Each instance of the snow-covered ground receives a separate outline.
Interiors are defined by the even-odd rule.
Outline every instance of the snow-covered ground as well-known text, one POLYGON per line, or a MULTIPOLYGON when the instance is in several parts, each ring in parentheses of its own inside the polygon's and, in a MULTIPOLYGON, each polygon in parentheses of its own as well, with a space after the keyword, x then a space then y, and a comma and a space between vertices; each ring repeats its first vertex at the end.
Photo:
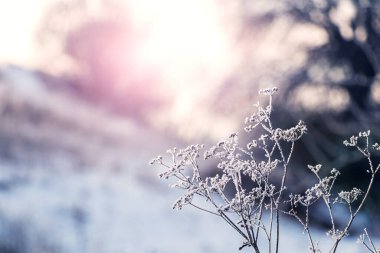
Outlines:
MULTIPOLYGON (((172 202, 178 197, 178 192, 174 192, 158 179, 156 171, 147 164, 150 159, 177 142, 132 121, 111 115, 65 94, 57 93, 53 90, 46 90, 32 74, 15 72, 11 68, 1 74, 0 87, 1 107, 0 144, 0 252, 35 253, 195 253, 218 253, 237 252, 242 241, 236 233, 215 217, 187 208, 180 212, 171 209, 172 202), (28 82, 28 91, 21 86, 21 82, 28 82)), ((282 241, 283 252, 307 252, 307 241, 300 226, 285 225, 282 241)), ((363 248, 353 240, 341 247, 341 252, 362 252, 363 248)), ((319 233, 322 242, 327 239, 325 234, 319 233)), ((252 252, 247 248, 242 252, 252 252)))
MULTIPOLYGON (((167 189, 165 185, 158 185, 141 181, 129 172, 90 171, 80 172, 71 172, 61 171, 47 174, 46 169, 34 169, 32 173, 29 168, 15 170, 11 167, 2 166, 2 185, 12 185, 2 189, 0 196, 2 225, 0 231, 0 242, 3 248, 8 247, 18 252, 55 252, 78 253, 89 252, 93 253, 140 252, 174 253, 179 252, 189 253, 238 252, 241 240, 235 232, 215 217, 190 209, 186 209, 180 212, 171 210, 170 206, 176 196, 167 189)), ((285 252, 306 252, 307 246, 307 239, 300 227, 288 224, 282 236, 282 246, 285 252)), ((362 252, 361 246, 352 241, 342 247, 341 252, 362 252)), ((322 233, 317 233, 322 242, 327 240, 327 236, 322 233)), ((249 248, 242 252, 250 252, 249 248)))
POLYGON ((32 176, 28 169, 15 172, 13 168, 7 168, 2 166, 2 175, 8 174, 2 181, 13 181, 12 185, 7 190, 3 190, 0 195, 2 224, 0 241, 3 248, 8 247, 18 252, 97 252, 101 253, 114 252, 230 252, 238 246, 239 240, 235 237, 229 235, 218 222, 213 222, 192 212, 176 213, 170 209, 171 196, 166 193, 133 179, 128 173, 92 172, 64 172, 46 173, 46 170, 34 170, 32 176), (223 230, 221 238, 217 235, 223 230))

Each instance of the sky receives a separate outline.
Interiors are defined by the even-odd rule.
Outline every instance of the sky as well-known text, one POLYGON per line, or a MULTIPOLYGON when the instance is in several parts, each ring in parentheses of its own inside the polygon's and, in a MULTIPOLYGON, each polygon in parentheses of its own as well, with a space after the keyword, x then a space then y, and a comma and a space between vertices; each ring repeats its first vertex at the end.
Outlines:
MULTIPOLYGON (((211 118, 201 102, 207 100, 220 84, 235 74, 241 63, 242 54, 238 52, 236 43, 238 24, 234 15, 234 9, 224 3, 223 6, 216 4, 218 0, 120 0, 125 2, 133 37, 136 33, 139 38, 132 48, 133 53, 128 49, 123 52, 119 52, 116 46, 116 61, 125 69, 124 65, 133 66, 133 73, 137 78, 130 80, 137 80, 152 73, 159 73, 159 86, 170 96, 175 98, 165 118, 160 114, 151 121, 158 127, 172 124, 176 125, 181 135, 192 135, 187 131, 199 133, 203 131, 215 133, 215 139, 224 136, 225 132, 234 131, 238 124, 232 124, 230 119, 221 120, 220 124, 213 124, 217 119, 211 118), (219 125, 224 126, 217 129, 209 130, 210 126, 219 125), (193 115, 204 120, 193 121, 193 115)), ((47 8, 58 0, 35 0, 31 1, 19 0, 8 1, 0 0, 0 31, 1 35, 0 52, 0 65, 12 64, 57 74, 62 70, 68 71, 65 66, 50 62, 50 55, 42 51, 35 38, 36 31, 39 26, 47 8)), ((256 59, 253 66, 249 66, 249 72, 260 72, 261 65, 273 66, 277 64, 288 67, 288 59, 292 56, 292 63, 299 61, 299 66, 305 59, 305 51, 296 50, 299 44, 324 44, 326 39, 323 32, 309 32, 317 29, 307 26, 299 26, 289 34, 289 27, 294 25, 286 20, 280 19, 272 24, 273 28, 268 32, 262 33, 258 30, 253 35, 250 50, 254 51, 248 57, 256 59), (279 43, 279 37, 286 38, 279 43)), ((86 0, 95 9, 99 0, 86 0)), ((344 30, 344 19, 335 14, 335 20, 343 20, 341 26, 344 30)), ((351 9, 346 5, 340 8, 351 9)), ((61 60, 62 65, 68 62, 61 60)))
MULTIPOLYGON (((133 63, 137 75, 144 76, 151 70, 160 74, 160 85, 172 96, 176 98, 166 119, 172 122, 179 122, 183 121, 182 117, 188 117, 198 105, 200 100, 230 75, 236 66, 238 60, 233 39, 234 24, 229 18, 229 14, 225 5, 222 11, 215 0, 161 0, 157 1, 145 0, 123 0, 126 5, 128 13, 128 19, 134 31, 143 34, 142 38, 134 48, 132 59, 129 51, 124 55, 133 63)), ((33 69, 38 69, 59 75, 61 70, 67 71, 67 67, 51 62, 46 48, 42 51, 35 38, 36 32, 47 8, 57 0, 35 0, 31 1, 19 0, 8 1, 0 0, 0 32, 2 36, 0 46, 0 65, 12 64, 33 69)), ((97 0, 87 0, 95 9, 97 0)), ((64 66, 66 61, 61 61, 64 66)), ((158 120, 152 120, 160 124, 158 120)), ((198 110, 199 114, 203 110, 198 110)), ((118 57, 122 58, 123 54, 118 57)))
POLYGON ((0 0, 0 33, 2 34, 1 38, 0 53, 0 64, 10 63, 28 66, 33 66, 36 57, 35 44, 33 39, 34 35, 34 31, 39 22, 40 18, 42 17, 43 11, 50 1, 48 0, 35 0, 31 1, 17 0, 8 1, 6 0, 0 0))
MULTIPOLYGON (((212 63, 219 70, 226 67, 219 64, 229 57, 226 50, 228 46, 228 35, 225 28, 221 22, 221 18, 212 0, 204 1, 200 0, 188 1, 166 0, 155 1, 143 0, 125 0, 134 24, 139 29, 148 30, 149 35, 143 43, 143 52, 139 56, 144 61, 151 64, 168 66, 175 62, 177 66, 170 66, 171 70, 177 74, 172 73, 171 77, 176 79, 181 78, 175 75, 182 75, 184 70, 179 68, 184 65, 208 64, 212 63)), ((1 39, 0 52, 0 64, 9 63, 27 66, 36 66, 41 53, 37 51, 35 36, 36 30, 44 14, 45 9, 56 1, 48 0, 36 0, 30 1, 16 0, 10 1, 0 0, 0 31, 3 35, 1 39)))

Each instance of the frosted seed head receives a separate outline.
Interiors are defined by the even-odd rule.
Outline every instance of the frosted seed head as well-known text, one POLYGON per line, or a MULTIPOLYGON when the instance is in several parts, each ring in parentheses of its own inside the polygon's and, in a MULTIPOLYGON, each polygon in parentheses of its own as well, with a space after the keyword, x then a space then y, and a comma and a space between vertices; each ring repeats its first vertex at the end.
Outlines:
POLYGON ((149 164, 151 165, 158 164, 162 164, 162 158, 163 160, 162 156, 158 155, 160 156, 158 156, 150 161, 149 164))
POLYGON ((259 90, 259 94, 262 95, 268 96, 272 96, 278 92, 278 88, 276 87, 272 87, 274 88, 268 88, 259 90))
POLYGON ((316 174, 318 173, 322 166, 321 164, 318 164, 314 166, 310 165, 308 165, 308 168, 313 172, 316 174))
POLYGON ((354 136, 351 136, 349 140, 344 140, 343 144, 346 146, 350 146, 353 147, 357 145, 358 137, 353 135, 354 136))

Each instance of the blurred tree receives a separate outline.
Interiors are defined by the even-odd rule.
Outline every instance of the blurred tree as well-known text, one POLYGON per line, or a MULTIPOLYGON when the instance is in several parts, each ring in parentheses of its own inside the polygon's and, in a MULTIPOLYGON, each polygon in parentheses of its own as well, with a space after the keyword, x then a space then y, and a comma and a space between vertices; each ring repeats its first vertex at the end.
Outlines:
MULTIPOLYGON (((351 187, 362 187, 368 179, 364 172, 368 163, 354 150, 348 149, 341 143, 355 133, 371 129, 372 137, 375 141, 380 141, 380 130, 377 126, 380 122, 380 88, 380 2, 375 0, 319 0, 257 1, 239 0, 239 13, 241 28, 237 34, 244 56, 242 67, 236 75, 222 85, 214 102, 216 110, 248 115, 247 101, 256 100, 254 93, 260 88, 273 85, 281 87, 275 113, 276 122, 280 122, 282 127, 290 127, 300 119, 305 120, 309 130, 302 143, 296 149, 299 155, 293 162, 295 169, 289 179, 293 181, 294 190, 300 191, 308 184, 306 179, 309 175, 306 165, 319 163, 339 169, 343 172, 338 184, 346 190, 351 187)), ((367 206, 367 211, 376 218, 377 222, 369 224, 378 224, 380 220, 378 213, 380 206, 380 188, 376 186, 367 206)), ((380 162, 380 155, 373 157, 375 163, 380 162)), ((313 217, 321 223, 324 218, 313 217)), ((380 184, 379 178, 375 183, 380 184)))
POLYGON ((367 109, 370 105, 370 98, 371 88, 379 72, 380 40, 380 22, 379 24, 380 5, 378 1, 357 0, 353 1, 346 0, 334 1, 315 0, 306 2, 296 1, 291 3, 288 12, 296 21, 310 23, 314 24, 324 29, 328 35, 328 43, 309 52, 309 59, 306 65, 290 80, 289 85, 297 86, 301 83, 308 83, 323 82, 325 85, 334 86, 338 85, 343 88, 349 93, 351 100, 350 106, 356 106, 359 110, 367 109), (313 74, 311 70, 316 65, 320 65, 325 64, 324 69, 319 73, 313 74))
MULTIPOLYGON (((341 0, 335 1, 321 0, 303 1, 285 1, 277 7, 272 9, 261 16, 244 14, 246 29, 255 29, 256 22, 251 21, 257 20, 268 25, 276 19, 285 16, 293 22, 295 27, 298 23, 311 25, 324 31, 327 36, 326 43, 308 49, 306 61, 299 67, 285 73, 284 78, 280 82, 284 94, 279 103, 283 109, 287 104, 287 110, 277 110, 277 116, 280 122, 291 125, 290 121, 296 122, 296 118, 303 118, 307 123, 310 132, 304 139, 302 147, 298 148, 303 154, 296 163, 304 168, 306 163, 321 163, 338 168, 345 172, 338 183, 343 187, 360 187, 368 178, 363 173, 363 166, 367 166, 365 161, 353 150, 349 150, 342 145, 342 141, 356 132, 371 129, 373 139, 380 141, 380 131, 378 127, 380 120, 378 95, 380 63, 380 2, 373 0, 341 0)), ((373 214, 378 214, 380 194, 380 188, 376 186, 367 209, 373 214)), ((300 173, 301 169, 294 173, 293 177, 296 187, 303 187, 305 174, 300 173)), ((380 160, 380 156, 372 157, 377 164, 380 160)), ((379 223, 380 215, 376 215, 379 223)))
MULTIPOLYGON (((322 85, 329 88, 320 93, 315 92, 314 96, 327 96, 331 100, 337 99, 344 94, 348 94, 348 102, 339 110, 321 110, 317 108, 311 112, 303 109, 302 115, 306 118, 311 129, 304 146, 309 149, 310 155, 316 161, 328 162, 334 166, 350 170, 350 176, 343 180, 351 185, 359 184, 360 173, 355 167, 365 165, 365 162, 360 161, 354 153, 346 151, 346 148, 341 146, 341 140, 348 137, 355 132, 371 129, 375 139, 380 139, 380 133, 377 126, 380 121, 378 110, 379 105, 375 98, 378 84, 380 56, 380 3, 376 1, 357 0, 353 1, 347 0, 334 1, 315 0, 311 1, 290 1, 286 14, 291 16, 297 22, 310 23, 323 29, 328 36, 327 43, 308 51, 308 58, 304 66, 290 75, 286 82, 286 102, 298 94, 294 91, 303 87, 317 87, 322 85), (333 97, 328 94, 335 91, 339 91, 333 97), (331 143, 338 141, 338 146, 331 143), (335 150, 335 154, 330 153, 335 150)), ((380 198, 380 192, 375 192, 376 198, 380 198)), ((305 95, 313 96, 313 94, 304 94, 300 93, 299 96, 305 95)), ((379 157, 374 158, 379 162, 379 157)))

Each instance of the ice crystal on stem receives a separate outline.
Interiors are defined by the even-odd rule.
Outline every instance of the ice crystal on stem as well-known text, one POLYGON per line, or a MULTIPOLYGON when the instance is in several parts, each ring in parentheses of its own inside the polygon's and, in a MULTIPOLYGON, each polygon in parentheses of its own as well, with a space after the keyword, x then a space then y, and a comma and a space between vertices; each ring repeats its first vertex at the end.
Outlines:
MULTIPOLYGON (((309 251, 314 253, 321 252, 318 246, 318 242, 312 236, 310 224, 310 208, 317 203, 323 203, 329 216, 330 229, 326 232, 333 240, 329 253, 335 253, 342 239, 349 235, 349 230, 356 216, 363 206, 372 187, 374 178, 380 166, 374 167, 369 146, 370 131, 361 132, 342 143, 347 146, 356 148, 368 161, 370 178, 365 192, 354 187, 351 191, 340 191, 338 194, 333 185, 340 173, 335 167, 326 176, 322 177, 321 164, 307 166, 317 182, 301 193, 294 193, 287 191, 287 176, 295 144, 307 131, 306 123, 299 121, 295 126, 288 129, 281 129, 272 119, 273 106, 272 101, 273 96, 278 92, 278 88, 268 88, 258 92, 268 98, 265 107, 260 102, 255 105, 256 111, 250 116, 246 118, 244 130, 252 133, 253 139, 242 145, 237 133, 231 134, 228 138, 205 150, 203 145, 191 145, 183 149, 172 148, 167 151, 169 159, 158 156, 149 163, 165 169, 158 175, 164 179, 174 180, 170 187, 182 190, 184 194, 172 205, 174 209, 180 210, 185 206, 190 206, 219 217, 242 237, 243 242, 239 250, 250 246, 254 252, 280 252, 279 243, 282 230, 279 220, 285 215, 292 217, 303 226, 310 244, 309 251), (331 205, 344 203, 350 214, 346 224, 338 227, 335 221, 336 215, 331 205), (199 167, 202 159, 207 160, 216 160, 218 172, 214 177, 203 177, 199 167), (281 175, 280 180, 273 176, 274 172, 281 175), (243 184, 247 181, 251 182, 247 185, 243 184), (353 206, 353 202, 359 203, 353 206), (200 202, 203 198, 204 204, 200 202)), ((374 143, 371 150, 380 150, 379 144, 374 143)), ((369 237, 361 236, 361 242, 369 249, 364 239, 369 237)), ((372 252, 378 252, 373 248, 372 252)))

